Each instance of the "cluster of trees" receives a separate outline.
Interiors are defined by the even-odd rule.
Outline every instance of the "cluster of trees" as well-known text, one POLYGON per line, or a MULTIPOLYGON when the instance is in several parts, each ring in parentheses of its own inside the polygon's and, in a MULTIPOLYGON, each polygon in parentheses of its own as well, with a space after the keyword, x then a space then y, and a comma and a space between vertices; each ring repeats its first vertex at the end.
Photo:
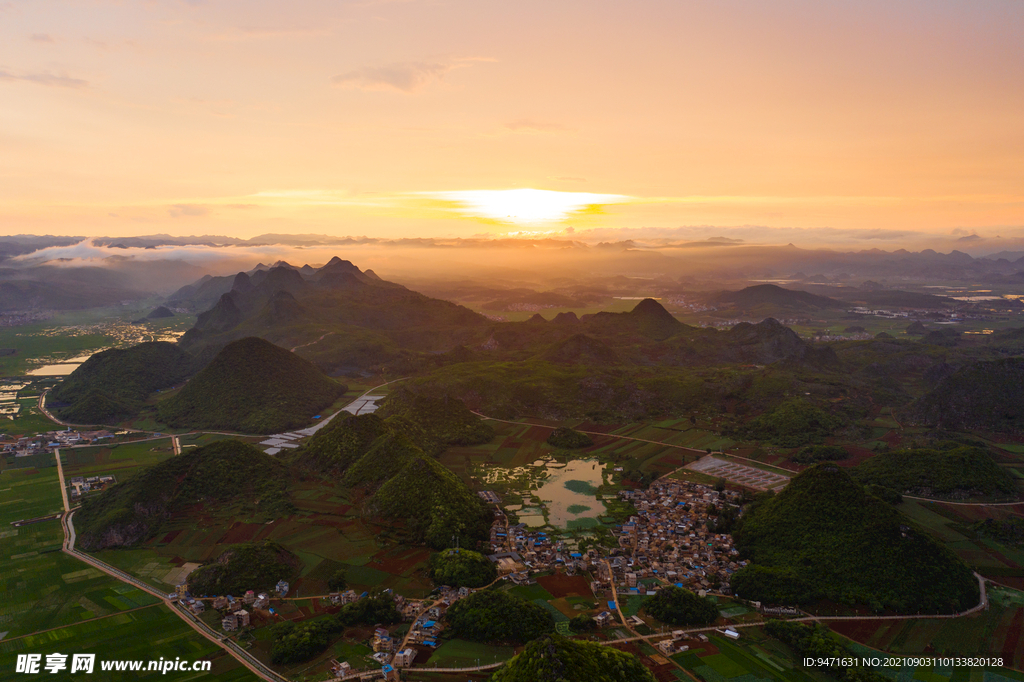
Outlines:
MULTIPOLYGON (((852 657, 852 652, 841 645, 833 636, 828 628, 819 624, 807 624, 772 619, 765 624, 766 633, 790 646, 801 656, 819 659, 840 659, 852 657)), ((846 668, 838 668, 840 678, 852 682, 885 682, 888 678, 865 666, 853 666, 846 668)))
POLYGON ((673 586, 669 586, 659 590, 657 594, 644 603, 644 608, 647 613, 664 623, 677 626, 690 625, 710 625, 717 619, 719 614, 717 605, 710 599, 701 597, 688 590, 673 586))
POLYGON ((359 625, 393 624, 401 621, 401 615, 395 608, 393 598, 388 593, 378 593, 344 606, 338 613, 299 623, 286 622, 273 626, 271 633, 273 637, 271 652, 271 661, 276 664, 290 664, 308 659, 321 653, 327 648, 332 636, 348 627, 359 625))
POLYGON ((170 426, 190 428, 214 428, 261 434, 282 432, 308 424, 312 416, 330 405, 346 391, 347 387, 326 376, 319 368, 289 351, 261 338, 249 337, 228 344, 176 395, 158 405, 158 417, 170 426))
POLYGON ((430 559, 430 576, 435 584, 462 587, 478 588, 489 584, 497 578, 497 570, 494 563, 481 553, 466 549, 449 549, 432 555, 430 559))
POLYGON ((558 427, 546 440, 547 443, 555 447, 565 449, 575 449, 587 447, 593 445, 593 441, 588 435, 567 427, 558 427))
POLYGON ((269 590, 281 579, 289 580, 296 574, 299 563, 297 558, 278 544, 268 541, 236 545, 223 552, 216 560, 197 569, 190 574, 188 579, 190 591, 198 595, 239 595, 250 589, 256 591, 269 590))
POLYGON ((848 451, 844 448, 839 446, 823 445, 813 445, 802 448, 796 455, 792 456, 792 461, 803 464, 812 464, 823 461, 835 461, 844 460, 849 457, 848 451))
POLYGON ((503 642, 521 644, 554 631, 555 626, 552 614, 545 608, 503 591, 483 590, 458 601, 450 607, 445 615, 451 636, 477 642, 503 642))
POLYGON ((329 578, 327 582, 328 589, 332 591, 341 591, 347 589, 346 569, 337 569, 329 578))
POLYGON ((845 604, 867 605, 876 611, 891 609, 904 613, 957 613, 978 603, 978 586, 969 567, 888 504, 866 492, 846 471, 831 463, 822 463, 803 471, 778 495, 760 497, 740 519, 733 534, 737 547, 752 562, 732 575, 731 584, 738 596, 772 603, 793 604, 825 599, 845 604))
POLYGON ((902 492, 927 494, 931 496, 959 496, 969 494, 977 494, 989 496, 1003 496, 1014 495, 1017 490, 1015 479, 1006 469, 997 465, 984 447, 959 446, 948 450, 926 449, 913 449, 897 450, 878 454, 857 466, 853 471, 854 477, 862 483, 883 486, 902 492))
POLYGON ((571 630, 578 633, 583 632, 588 632, 596 629, 597 625, 596 621, 590 615, 584 614, 580 614, 570 619, 569 623, 571 630))
POLYGON ((755 418, 739 429, 740 435, 749 439, 768 442, 781 447, 791 448, 798 447, 811 443, 819 443, 844 425, 845 420, 838 416, 829 413, 802 399, 792 399, 784 402, 770 411, 755 418))
POLYGON ((655 676, 634 655, 592 642, 570 640, 555 634, 550 634, 530 642, 523 651, 497 670, 491 678, 492 682, 556 682, 572 680, 585 680, 589 682, 655 682, 655 676))
POLYGON ((999 520, 989 518, 975 524, 970 528, 980 536, 993 538, 999 542, 1012 546, 1024 547, 1024 519, 1015 517, 999 520))
POLYGON ((240 504, 244 514, 268 520, 292 513, 294 509, 288 494, 289 470, 284 464, 252 446, 237 440, 221 440, 143 469, 132 477, 113 486, 99 495, 85 499, 74 520, 82 547, 89 550, 131 545, 152 537, 173 513, 196 503, 215 505, 240 504))

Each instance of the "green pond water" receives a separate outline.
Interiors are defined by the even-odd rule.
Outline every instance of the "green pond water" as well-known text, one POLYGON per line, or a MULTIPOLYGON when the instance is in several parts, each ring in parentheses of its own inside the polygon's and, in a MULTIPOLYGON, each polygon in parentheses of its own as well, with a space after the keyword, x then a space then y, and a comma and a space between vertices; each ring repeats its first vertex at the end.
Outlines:
POLYGON ((606 515, 607 510, 596 491, 603 482, 603 466, 596 458, 571 461, 565 464, 546 458, 535 461, 532 465, 512 468, 490 467, 481 472, 484 484, 490 484, 500 482, 513 484, 515 493, 523 497, 523 505, 505 505, 507 510, 515 513, 519 521, 530 527, 550 526, 563 529, 584 528, 599 524, 598 517, 606 515))

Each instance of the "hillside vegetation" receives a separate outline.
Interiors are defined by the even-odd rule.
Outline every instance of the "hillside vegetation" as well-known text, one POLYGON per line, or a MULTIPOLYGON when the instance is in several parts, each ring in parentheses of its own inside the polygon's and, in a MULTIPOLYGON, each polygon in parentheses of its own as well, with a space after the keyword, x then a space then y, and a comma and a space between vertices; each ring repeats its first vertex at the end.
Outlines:
POLYGON ((276 543, 266 542, 236 545, 226 550, 214 561, 204 565, 190 573, 188 577, 189 590, 193 595, 202 596, 231 595, 240 597, 247 590, 258 592, 271 590, 279 580, 289 581, 296 575, 301 564, 295 556, 276 543))
POLYGON ((948 451, 925 449, 900 450, 878 454, 859 465, 851 472, 855 479, 862 483, 888 487, 902 493, 930 497, 1003 496, 1014 495, 1017 491, 1015 479, 1007 470, 996 464, 985 449, 976 447, 959 447, 948 451))
POLYGON ((886 503, 866 493, 862 486, 836 465, 823 462, 795 476, 785 490, 755 506, 741 518, 733 535, 741 554, 753 562, 732 575, 732 586, 738 596, 770 603, 794 604, 826 599, 845 604, 865 604, 876 610, 893 609, 903 612, 946 613, 962 611, 978 603, 978 586, 968 566, 886 503))
POLYGON ((990 361, 977 362, 966 366, 941 381, 935 389, 921 399, 915 407, 915 414, 920 421, 951 430, 966 429, 979 429, 1015 433, 1024 432, 1024 358, 1017 357, 990 361))
POLYGON ((88 424, 113 424, 137 414, 150 394, 156 390, 172 386, 182 381, 194 371, 194 359, 171 342, 150 342, 123 349, 111 349, 94 354, 50 392, 47 403, 60 418, 73 423, 88 424))
POLYGON ((494 435, 493 429, 485 422, 471 412, 461 400, 447 395, 435 397, 425 392, 414 391, 404 385, 391 392, 381 404, 378 413, 382 418, 397 417, 404 418, 421 428, 429 438, 440 443, 444 447, 455 445, 478 445, 490 441, 494 435))
POLYGON ((196 504, 219 506, 238 504, 245 515, 269 520, 291 513, 293 509, 287 493, 288 468, 280 462, 249 445, 236 440, 223 440, 192 450, 147 468, 93 497, 86 498, 74 519, 80 545, 90 551, 106 548, 134 545, 155 535, 163 523, 188 506, 196 504))
POLYGON ((432 457, 443 452, 449 443, 487 442, 494 432, 455 398, 432 398, 406 390, 390 395, 383 408, 370 415, 340 415, 291 456, 291 461, 301 468, 328 474, 348 486, 372 493, 364 508, 369 514, 396 522, 412 541, 423 542, 436 549, 448 548, 454 538, 467 547, 487 536, 491 518, 489 508, 462 480, 432 457))
POLYGON ((447 547, 454 537, 463 541, 485 537, 489 529, 492 516, 486 504, 450 470, 431 458, 421 455, 409 460, 398 473, 381 485, 370 502, 370 509, 380 516, 403 522, 414 538, 436 549, 447 547))
POLYGON ((577 680, 591 682, 655 682, 655 677, 635 655, 592 642, 570 640, 554 633, 531 641, 523 651, 509 661, 492 675, 491 682, 564 682, 577 680))
POLYGON ((384 422, 377 414, 353 415, 346 412, 342 412, 304 444, 297 454, 296 460, 302 467, 335 474, 343 472, 364 454, 373 442, 388 430, 384 422))
POLYGON ((250 337, 229 344, 175 396, 161 403, 158 409, 159 418, 171 426, 198 429, 221 429, 260 434, 280 432, 307 425, 313 416, 339 398, 348 389, 320 372, 318 368, 287 350, 262 339, 250 337))

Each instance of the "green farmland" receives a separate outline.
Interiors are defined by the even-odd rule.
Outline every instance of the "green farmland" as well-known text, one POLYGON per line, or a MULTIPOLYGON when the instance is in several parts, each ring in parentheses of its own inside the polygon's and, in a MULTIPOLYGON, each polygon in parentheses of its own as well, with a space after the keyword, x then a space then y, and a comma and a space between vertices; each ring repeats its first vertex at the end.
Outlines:
MULTIPOLYGON (((211 680, 229 682, 253 679, 253 675, 219 647, 200 636, 165 606, 156 606, 25 637, 0 641, 0 681, 26 679, 25 674, 14 674, 16 654, 31 653, 49 654, 55 652, 70 655, 76 653, 96 653, 96 670, 91 679, 112 681, 161 678, 161 672, 100 672, 100 662, 104 660, 152 660, 181 658, 190 661, 209 659, 213 662, 211 672, 177 672, 172 675, 175 680, 211 680)), ((81 679, 81 675, 72 675, 64 671, 57 674, 46 674, 46 679, 59 680, 81 679)))

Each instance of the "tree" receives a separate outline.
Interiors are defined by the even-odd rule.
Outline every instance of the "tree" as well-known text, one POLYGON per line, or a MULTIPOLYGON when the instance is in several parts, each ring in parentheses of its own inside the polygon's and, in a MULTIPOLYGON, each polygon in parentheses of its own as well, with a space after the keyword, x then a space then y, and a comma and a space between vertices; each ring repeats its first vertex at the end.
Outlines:
POLYGON ((340 569, 335 571, 328 580, 328 588, 332 591, 339 591, 347 589, 347 583, 345 577, 345 569, 340 569))
POLYGON ((586 614, 580 614, 570 619, 569 624, 571 629, 575 632, 585 632, 595 629, 597 624, 592 617, 586 614))
POLYGON ((660 621, 672 625, 710 625, 718 618, 718 606, 709 599, 700 597, 690 591, 678 587, 670 586, 662 589, 643 606, 646 612, 660 621))

